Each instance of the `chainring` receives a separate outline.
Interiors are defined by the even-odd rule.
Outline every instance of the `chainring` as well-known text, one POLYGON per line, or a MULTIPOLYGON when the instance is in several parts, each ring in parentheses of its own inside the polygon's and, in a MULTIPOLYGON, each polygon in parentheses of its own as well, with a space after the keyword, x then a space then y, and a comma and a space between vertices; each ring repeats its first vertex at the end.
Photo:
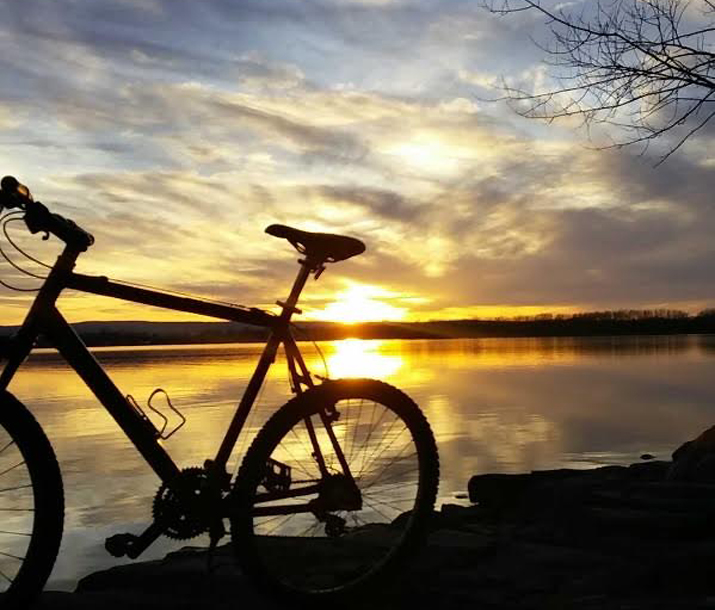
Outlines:
POLYGON ((210 525, 209 512, 206 508, 209 502, 209 481, 207 472, 203 468, 195 467, 182 469, 173 490, 163 483, 156 494, 153 504, 153 516, 156 523, 161 527, 163 532, 167 537, 178 540, 184 540, 192 538, 208 531, 210 525), (180 497, 194 497, 197 501, 195 507, 187 507, 180 497))

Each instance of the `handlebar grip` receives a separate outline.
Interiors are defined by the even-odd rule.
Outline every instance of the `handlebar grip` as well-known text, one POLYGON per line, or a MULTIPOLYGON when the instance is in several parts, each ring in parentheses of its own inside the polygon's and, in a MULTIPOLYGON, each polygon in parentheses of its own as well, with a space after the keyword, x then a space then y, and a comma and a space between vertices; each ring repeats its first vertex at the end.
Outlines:
POLYGON ((12 176, 5 176, 0 183, 0 187, 3 191, 10 192, 14 192, 20 184, 17 179, 12 176))
POLYGON ((25 207, 25 223, 31 233, 44 232, 51 233, 68 245, 81 251, 87 250, 94 242, 94 237, 80 227, 73 221, 55 213, 51 213, 40 201, 29 201, 25 207))
POLYGON ((22 208, 26 202, 33 200, 32 196, 28 187, 20 183, 17 179, 12 176, 5 176, 0 182, 0 207, 13 208, 22 208))
POLYGON ((0 212, 2 207, 13 208, 19 208, 25 211, 24 220, 31 233, 45 232, 52 234, 69 246, 80 251, 86 251, 94 242, 94 237, 71 220, 65 218, 58 214, 50 212, 45 205, 38 201, 34 201, 29 189, 12 176, 5 176, 0 182, 0 212))

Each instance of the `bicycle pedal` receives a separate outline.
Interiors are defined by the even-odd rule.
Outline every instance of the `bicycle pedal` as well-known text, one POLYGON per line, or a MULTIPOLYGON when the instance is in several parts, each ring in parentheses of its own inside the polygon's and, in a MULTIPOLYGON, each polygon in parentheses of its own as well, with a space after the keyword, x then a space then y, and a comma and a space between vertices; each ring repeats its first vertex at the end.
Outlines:
POLYGON ((115 557, 123 557, 128 555, 130 549, 138 541, 138 536, 128 533, 123 533, 121 534, 116 534, 110 537, 105 540, 105 548, 109 554, 115 557))

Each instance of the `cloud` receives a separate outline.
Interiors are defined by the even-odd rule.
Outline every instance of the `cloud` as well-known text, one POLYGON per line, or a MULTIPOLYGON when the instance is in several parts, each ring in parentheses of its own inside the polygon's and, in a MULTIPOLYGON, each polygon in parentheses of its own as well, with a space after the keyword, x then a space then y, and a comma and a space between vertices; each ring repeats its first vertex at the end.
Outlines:
MULTIPOLYGON (((262 229, 272 222, 358 236, 368 243, 367 254, 330 270, 306 304, 319 308, 350 279, 404 295, 421 317, 481 306, 605 307, 677 302, 695 308, 713 298, 710 243, 715 221, 709 195, 715 188, 708 158, 708 133, 699 142, 698 154, 682 154, 654 172, 648 161, 627 152, 586 150, 570 131, 543 128, 508 114, 504 107, 480 101, 498 73, 525 74, 539 65, 523 36, 537 32, 537 20, 527 16, 502 21, 462 3, 283 2, 167 1, 84 4, 60 0, 51 6, 29 0, 27 6, 11 5, 0 35, 0 164, 29 183, 38 196, 95 233, 98 242, 80 262, 83 270, 246 302, 272 303, 295 272, 294 256, 288 245, 265 236, 262 229)), ((70 298, 70 308, 91 317, 92 308, 70 298)), ((18 299, 2 301, 16 311, 18 299)))
POLYGON ((320 194, 331 200, 337 205, 344 203, 355 205, 366 210, 369 214, 392 220, 410 221, 420 214, 420 208, 408 202, 403 196, 396 192, 387 190, 344 186, 323 186, 318 189, 320 194))

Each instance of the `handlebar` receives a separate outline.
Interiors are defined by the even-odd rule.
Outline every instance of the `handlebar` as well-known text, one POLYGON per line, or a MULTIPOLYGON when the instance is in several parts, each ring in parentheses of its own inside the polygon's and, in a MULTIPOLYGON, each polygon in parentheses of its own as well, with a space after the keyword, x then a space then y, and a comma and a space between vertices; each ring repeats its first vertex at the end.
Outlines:
POLYGON ((0 183, 0 195, 4 199, 0 200, 0 205, 11 208, 14 207, 18 207, 23 198, 32 200, 32 196, 29 190, 26 186, 19 183, 16 178, 9 176, 5 176, 0 183))
POLYGON ((78 251, 86 251, 94 242, 94 237, 80 227, 73 221, 55 213, 50 212, 46 206, 38 201, 34 201, 28 188, 20 183, 13 176, 5 176, 0 183, 0 211, 4 208, 12 209, 19 208, 25 212, 24 219, 29 231, 34 234, 40 232, 45 232, 44 240, 51 234, 78 251))

